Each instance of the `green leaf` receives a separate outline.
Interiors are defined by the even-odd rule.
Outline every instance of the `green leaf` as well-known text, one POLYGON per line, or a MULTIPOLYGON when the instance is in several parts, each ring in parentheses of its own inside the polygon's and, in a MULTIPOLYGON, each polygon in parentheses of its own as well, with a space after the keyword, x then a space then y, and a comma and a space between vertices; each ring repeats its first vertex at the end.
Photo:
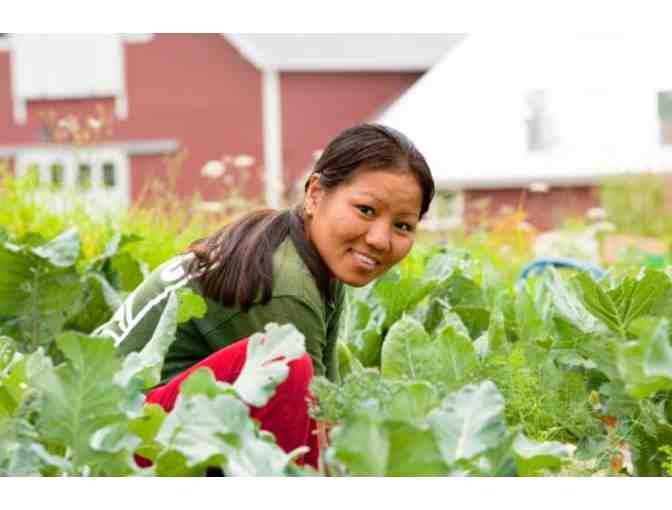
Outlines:
POLYGON ((437 367, 439 374, 434 375, 434 379, 439 379, 450 385, 460 384, 469 377, 479 364, 478 355, 472 341, 467 337, 455 331, 455 329, 448 327, 441 331, 436 341, 438 357, 443 368, 443 372, 437 367))
POLYGON ((31 351, 42 345, 48 345, 56 334, 60 332, 63 325, 81 297, 82 287, 79 276, 74 267, 57 267, 51 264, 48 259, 37 256, 28 249, 5 243, 0 248, 0 266, 3 270, 0 274, 0 320, 0 334, 10 334, 21 344, 24 351, 31 351))
POLYGON ((109 267, 106 271, 111 282, 117 289, 129 292, 133 290, 142 283, 146 275, 143 272, 141 262, 136 259, 128 252, 119 252, 109 259, 109 267))
MULTIPOLYGON (((4 394, 5 399, 1 399, 4 404, 4 411, 0 409, 0 415, 11 416, 16 415, 27 392, 30 392, 34 381, 43 371, 52 369, 52 361, 41 348, 35 352, 25 356, 17 354, 14 359, 14 363, 6 367, 4 373, 0 379, 0 394, 4 394)), ((0 408, 3 407, 0 403, 0 408)))
POLYGON ((406 422, 388 421, 385 425, 389 443, 389 454, 385 472, 385 476, 428 476, 445 475, 450 473, 450 469, 443 459, 431 431, 425 427, 419 427, 406 422))
POLYGON ((453 385, 463 380, 478 363, 478 357, 471 341, 466 337, 458 333, 451 327, 446 327, 431 338, 418 321, 410 316, 405 316, 390 329, 383 347, 381 359, 381 372, 384 377, 391 379, 440 381, 453 385))
POLYGON ((669 323, 667 319, 652 319, 639 323, 643 330, 640 339, 621 343, 617 347, 618 369, 621 377, 625 383, 626 391, 635 398, 643 399, 661 390, 672 389, 672 350, 669 339, 669 323))
POLYGON ((620 334, 622 338, 627 338, 627 330, 632 321, 644 315, 656 305, 666 293, 670 285, 669 277, 663 272, 644 268, 636 278, 625 277, 619 285, 608 291, 604 291, 591 277, 583 272, 572 279, 579 296, 584 304, 592 314, 599 318, 613 331, 620 334))
POLYGON ((140 439, 140 444, 136 449, 136 453, 150 460, 154 461, 161 450, 161 446, 155 441, 155 439, 167 414, 159 404, 146 404, 142 415, 128 422, 128 431, 140 439))
POLYGON ((546 277, 545 284, 549 291, 555 313, 579 332, 583 334, 602 332, 604 328, 595 317, 586 308, 579 298, 579 296, 554 268, 549 268, 545 273, 546 277))
POLYGON ((454 312, 459 316, 462 322, 466 327, 468 331, 468 338, 475 339, 479 337, 488 330, 490 319, 490 311, 485 308, 478 306, 473 306, 457 305, 453 307, 454 312))
POLYGON ((424 421, 429 411, 438 406, 438 393, 435 387, 424 381, 412 382, 401 386, 391 399, 385 406, 385 410, 392 419, 413 423, 419 423, 424 421))
POLYGON ((32 424, 23 417, 4 418, 0 417, 0 476, 40 476, 43 463, 35 450, 37 434, 32 424))
POLYGON ((670 322, 666 317, 659 321, 655 328, 648 336, 644 352, 643 367, 643 372, 646 377, 663 377, 669 379, 672 383, 672 347, 669 336, 670 322))
POLYGON ((244 401, 256 407, 263 407, 270 399, 274 395, 276 387, 285 380, 289 372, 288 362, 298 359, 305 353, 305 342, 304 337, 291 323, 281 326, 271 323, 266 325, 264 334, 256 333, 249 338, 247 348, 247 357, 242 370, 233 385, 235 389, 244 401))
POLYGON ((51 265, 58 267, 69 267, 75 264, 79 256, 81 243, 79 233, 74 227, 65 231, 45 244, 32 249, 32 252, 39 257, 48 260, 51 265))
POLYGON ((159 455, 155 461, 154 466, 150 467, 150 471, 158 476, 165 477, 176 477, 180 476, 187 477, 199 477, 204 476, 207 465, 188 466, 187 459, 179 451, 173 450, 166 450, 159 455))
POLYGON ((285 476, 297 473, 297 468, 292 465, 293 460, 307 451, 307 447, 298 448, 287 454, 276 444, 260 438, 247 437, 242 443, 242 447, 228 452, 228 459, 223 471, 229 476, 285 476))
POLYGON ((503 311, 499 306, 495 306, 492 310, 488 327, 488 344, 491 351, 496 351, 507 345, 507 338, 505 317, 503 311))
POLYGON ((140 352, 130 352, 123 361, 123 368, 115 375, 115 382, 122 387, 126 387, 134 376, 142 379, 145 388, 150 388, 159 384, 164 359, 169 347, 174 342, 177 328, 177 298, 174 292, 171 292, 155 329, 150 339, 140 352))
POLYGON ((379 365, 383 341, 382 323, 379 328, 375 326, 356 332, 349 344, 353 353, 363 366, 370 367, 379 365))
POLYGON ((381 372, 384 377, 392 379, 404 379, 417 380, 426 378, 429 365, 435 360, 435 348, 430 337, 419 322, 410 316, 405 316, 393 325, 388 334, 382 349, 381 362, 381 372))
POLYGON ((39 446, 36 444, 29 444, 16 442, 5 449, 0 449, 0 475, 9 477, 24 476, 41 476, 40 468, 42 467, 43 461, 34 450, 32 446, 39 446))
POLYGON ((506 427, 504 419, 504 400, 493 383, 489 381, 484 381, 477 385, 468 385, 446 397, 439 408, 430 413, 427 419, 445 462, 450 465, 461 459, 468 460, 473 458, 488 449, 497 446, 506 434, 506 427))
POLYGON ((461 323, 465 325, 468 331, 467 336, 473 339, 478 338, 488 327, 490 313, 487 304, 485 293, 477 283, 465 275, 461 269, 455 268, 441 281, 436 283, 429 297, 429 304, 422 320, 427 329, 430 333, 439 328, 439 324, 443 319, 443 313, 450 311, 454 312, 459 318, 461 323))
POLYGON ((441 298, 447 300, 453 308, 459 306, 470 307, 488 308, 486 297, 482 289, 473 279, 469 277, 460 269, 455 269, 445 281, 431 294, 431 298, 441 298))
POLYGON ((24 357, 12 365, 10 369, 0 376, 0 417, 7 417, 14 416, 22 398, 26 384, 26 368, 27 358, 24 357))
POLYGON ((177 454, 184 459, 186 468, 193 468, 197 466, 221 466, 226 474, 236 476, 261 476, 284 475, 296 453, 285 454, 278 446, 266 440, 257 431, 256 427, 250 418, 248 407, 238 399, 230 395, 218 395, 211 399, 202 394, 188 396, 180 395, 173 410, 164 420, 155 439, 164 449, 157 459, 157 470, 166 465, 165 456, 169 453, 177 454))
POLYGON ((145 405, 143 415, 129 422, 129 430, 141 439, 145 443, 149 443, 153 441, 167 415, 163 408, 158 404, 150 403, 145 405))
POLYGON ((542 339, 548 338, 548 332, 545 323, 541 314, 537 308, 537 303, 529 291, 529 288, 524 288, 517 294, 514 306, 519 338, 523 341, 530 344, 542 339))
POLYGON ((97 326, 106 322, 123 303, 121 297, 113 287, 100 274, 94 273, 89 273, 82 279, 83 285, 83 294, 75 313, 69 319, 65 326, 67 329, 75 329, 82 332, 89 333, 94 330, 97 326))
POLYGON ((354 358, 350 350, 345 342, 338 341, 336 345, 336 354, 337 358, 339 375, 341 380, 345 378, 348 374, 354 370, 357 370, 357 363, 360 367, 362 366, 356 358, 354 358))
POLYGON ((352 413, 356 413, 366 409, 371 405, 375 405, 381 408, 388 405, 394 397, 401 383, 397 381, 391 381, 381 378, 380 372, 373 368, 365 368, 360 371, 352 372, 345 377, 340 384, 335 384, 323 377, 316 377, 311 381, 310 390, 317 400, 317 407, 315 411, 315 418, 328 422, 335 423, 343 420, 352 413))
POLYGON ((513 450, 513 443, 518 434, 512 431, 507 431, 504 436, 497 445, 486 450, 479 458, 478 468, 474 474, 481 476, 513 477, 519 475, 513 450))
POLYGON ((155 440, 165 449, 177 451, 185 457, 188 468, 210 461, 213 466, 221 463, 225 452, 232 446, 228 443, 236 443, 246 427, 250 427, 248 407, 237 398, 225 395, 218 396, 211 400, 207 396, 198 394, 186 397, 180 394, 173 409, 164 420, 155 440))
POLYGON ((33 455, 45 465, 49 467, 54 468, 61 474, 75 473, 75 467, 66 459, 57 455, 50 454, 44 447, 44 446, 38 443, 33 443, 26 449, 29 449, 29 453, 33 455))
POLYGON ((97 461, 97 474, 107 474, 117 476, 123 476, 131 474, 137 471, 137 466, 133 457, 133 453, 141 443, 141 439, 129 432, 128 422, 117 422, 98 429, 92 435, 90 439, 90 445, 93 450, 102 453, 97 461))
POLYGON ((74 465, 81 465, 95 462, 100 455, 91 448, 89 441, 94 432, 106 426, 125 420, 119 409, 121 389, 113 383, 113 378, 120 366, 112 340, 95 338, 73 333, 66 333, 57 338, 57 344, 67 358, 67 362, 53 369, 46 369, 36 376, 35 385, 42 393, 42 403, 38 426, 41 435, 48 443, 71 449, 74 465))
POLYGON ((587 335, 582 338, 579 336, 577 337, 580 341, 576 347, 576 351, 583 356, 587 358, 596 365, 597 369, 607 376, 612 381, 620 378, 617 362, 617 341, 615 337, 611 337, 604 335, 587 335))
POLYGON ((183 287, 177 290, 177 294, 179 301, 177 320, 178 323, 183 323, 193 318, 203 318, 207 310, 207 303, 202 297, 191 290, 191 289, 183 287))
POLYGON ((522 433, 518 435, 513 444, 513 448, 518 471, 521 476, 525 476, 539 474, 540 471, 545 470, 556 472, 560 469, 563 463, 569 459, 569 450, 566 445, 556 442, 545 442, 541 443, 533 441, 526 437, 522 433))
POLYGON ((361 411, 349 417, 345 423, 334 428, 331 434, 333 454, 336 460, 344 464, 351 475, 360 476, 384 476, 390 452, 390 440, 388 430, 382 426, 382 421, 374 411, 365 412, 361 411))
MULTIPOLYGON (((453 272, 454 259, 446 255, 441 254, 433 256, 425 265, 425 256, 416 250, 409 255, 397 266, 377 280, 371 287, 371 296, 364 293, 360 298, 366 305, 371 307, 370 320, 365 329, 371 332, 375 331, 381 334, 381 340, 388 328, 402 317, 403 313, 409 313, 416 309, 434 290, 445 282, 453 272)), ((359 358, 367 367, 378 363, 368 363, 368 359, 359 358)), ((370 332, 366 340, 371 341, 376 337, 370 332)))
POLYGON ((219 395, 228 395, 236 397, 237 393, 231 384, 221 381, 216 380, 211 369, 207 367, 201 367, 190 375, 180 386, 180 394, 187 396, 191 396, 201 394, 213 398, 219 395))

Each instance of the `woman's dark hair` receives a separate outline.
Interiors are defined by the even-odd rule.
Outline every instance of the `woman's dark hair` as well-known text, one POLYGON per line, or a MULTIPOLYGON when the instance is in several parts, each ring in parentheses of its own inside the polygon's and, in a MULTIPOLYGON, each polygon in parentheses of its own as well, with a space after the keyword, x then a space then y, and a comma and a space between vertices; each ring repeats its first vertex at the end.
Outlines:
MULTIPOLYGON (((425 215, 434 196, 435 190, 433 177, 424 157, 404 134, 392 128, 377 124, 362 124, 344 130, 328 145, 314 166, 313 174, 319 174, 321 186, 326 189, 333 188, 353 178, 357 172, 382 168, 409 172, 416 177, 422 190, 422 201, 420 219, 425 215)), ((308 187, 308 180, 305 186, 306 191, 308 187)))
MULTIPOLYGON (((289 234, 302 259, 315 279, 317 286, 325 301, 333 301, 333 290, 330 272, 312 242, 305 237, 302 205, 283 211, 263 210, 250 213, 238 221, 201 240, 194 242, 187 250, 195 255, 186 268, 189 273, 197 276, 205 296, 226 306, 239 305, 245 312, 256 302, 266 303, 272 298, 273 282, 273 254, 289 234)), ((357 172, 384 168, 409 172, 416 177, 422 190, 421 219, 427 211, 434 195, 434 181, 425 159, 405 135, 391 128, 375 124, 362 124, 345 130, 330 142, 315 165, 313 174, 318 174, 322 188, 329 190, 349 181, 357 172)))
POLYGON ((256 211, 248 214, 238 221, 223 228, 214 234, 191 244, 187 250, 196 256, 187 264, 187 273, 197 276, 203 292, 205 296, 226 306, 239 305, 243 311, 247 311, 254 302, 266 303, 272 298, 273 282, 273 255, 280 244, 289 235, 302 259, 315 279, 319 290, 327 302, 333 300, 330 273, 312 243, 305 237, 303 219, 297 207, 283 211, 279 211, 268 209, 256 211))

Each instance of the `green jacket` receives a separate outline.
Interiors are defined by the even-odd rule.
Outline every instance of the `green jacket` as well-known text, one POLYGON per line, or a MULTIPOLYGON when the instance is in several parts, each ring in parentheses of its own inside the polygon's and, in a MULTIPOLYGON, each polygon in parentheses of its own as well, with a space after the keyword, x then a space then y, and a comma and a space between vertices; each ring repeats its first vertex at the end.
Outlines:
MULTIPOLYGON (((273 256, 274 284, 271 300, 265 304, 255 304, 245 313, 237 307, 225 307, 205 297, 208 307, 204 318, 191 320, 178 325, 176 339, 167 353, 161 377, 161 384, 218 350, 254 333, 264 331, 264 326, 270 322, 294 324, 305 337, 307 351, 311 357, 316 375, 324 375, 332 381, 338 381, 338 368, 336 356, 338 325, 344 298, 343 284, 338 281, 334 295, 334 303, 325 303, 309 270, 300 257, 289 236, 278 248, 273 256)), ((186 285, 196 292, 201 293, 197 280, 188 281, 182 265, 191 255, 183 255, 171 259, 154 270, 148 278, 132 292, 110 320, 95 330, 94 335, 113 337, 122 354, 140 350, 149 341, 165 305, 170 291, 186 285)))

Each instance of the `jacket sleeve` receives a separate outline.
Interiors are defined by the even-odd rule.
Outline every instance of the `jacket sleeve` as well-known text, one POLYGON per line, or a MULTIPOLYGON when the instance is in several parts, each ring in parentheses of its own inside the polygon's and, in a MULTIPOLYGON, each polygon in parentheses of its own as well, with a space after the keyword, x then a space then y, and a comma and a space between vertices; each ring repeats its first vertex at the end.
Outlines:
POLYGON ((170 293, 187 284, 188 280, 182 267, 182 257, 175 257, 155 269, 125 300, 109 321, 98 327, 91 335, 98 336, 107 336, 114 339, 115 345, 122 354, 140 350, 148 343, 152 336, 167 302, 170 293))
POLYGON ((235 341, 265 330, 265 325, 272 322, 280 325, 291 323, 304 335, 306 349, 312 360, 315 375, 325 375, 326 371, 324 355, 327 335, 327 329, 323 313, 307 301, 301 300, 296 296, 284 296, 274 297, 266 304, 257 304, 252 306, 248 312, 239 312, 227 319, 205 335, 213 352, 218 350, 235 341))
POLYGON ((338 368, 337 345, 340 327, 340 321, 345 301, 345 288, 342 283, 338 287, 335 303, 335 307, 331 315, 328 320, 327 327, 327 336, 325 357, 326 371, 326 375, 329 380, 333 382, 340 383, 340 374, 338 368))

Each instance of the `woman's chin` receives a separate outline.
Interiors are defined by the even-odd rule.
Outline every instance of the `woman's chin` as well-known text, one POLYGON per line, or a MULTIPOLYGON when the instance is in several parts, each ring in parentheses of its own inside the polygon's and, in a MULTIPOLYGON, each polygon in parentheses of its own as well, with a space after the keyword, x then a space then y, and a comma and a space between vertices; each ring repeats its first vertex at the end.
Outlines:
POLYGON ((342 282, 352 287, 361 287, 365 286, 373 281, 378 276, 375 274, 359 274, 352 272, 347 273, 340 276, 336 274, 336 278, 342 282))

